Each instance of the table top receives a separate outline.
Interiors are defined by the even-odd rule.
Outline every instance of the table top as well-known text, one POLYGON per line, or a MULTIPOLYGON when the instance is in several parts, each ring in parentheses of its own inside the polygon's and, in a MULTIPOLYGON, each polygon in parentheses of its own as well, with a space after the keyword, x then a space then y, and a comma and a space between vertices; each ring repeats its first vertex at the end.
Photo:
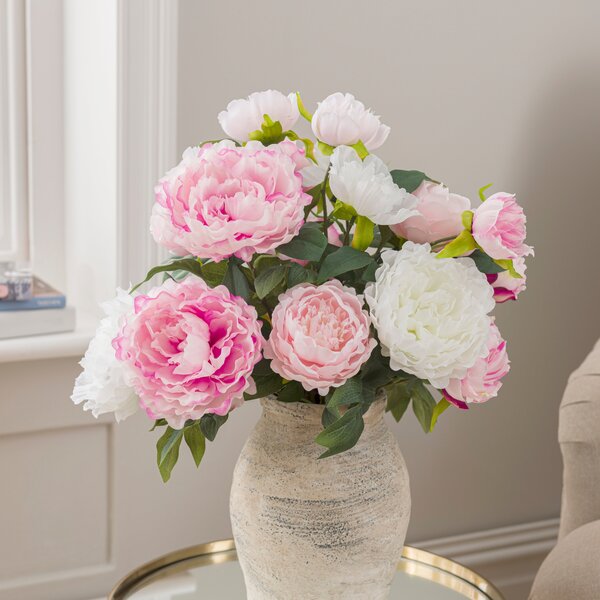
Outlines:
MULTIPOLYGON (((242 600, 245 596, 243 577, 232 540, 224 540, 188 548, 168 554, 142 566, 123 578, 109 595, 109 600, 242 600)), ((417 600, 503 600, 502 596, 493 585, 471 570, 453 561, 406 545, 393 583, 390 599, 417 600)))

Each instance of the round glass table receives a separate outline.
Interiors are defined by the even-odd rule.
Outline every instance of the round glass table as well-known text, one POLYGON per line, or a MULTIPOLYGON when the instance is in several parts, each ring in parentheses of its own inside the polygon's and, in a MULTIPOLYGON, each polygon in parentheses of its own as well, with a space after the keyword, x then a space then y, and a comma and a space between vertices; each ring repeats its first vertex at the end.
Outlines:
MULTIPOLYGON (((168 554, 138 568, 123 578, 109 595, 109 600, 243 600, 245 596, 243 576, 237 558, 233 540, 224 540, 188 548, 168 554)), ((504 600, 502 596, 493 585, 471 570, 450 560, 406 545, 393 583, 390 600, 504 600)))

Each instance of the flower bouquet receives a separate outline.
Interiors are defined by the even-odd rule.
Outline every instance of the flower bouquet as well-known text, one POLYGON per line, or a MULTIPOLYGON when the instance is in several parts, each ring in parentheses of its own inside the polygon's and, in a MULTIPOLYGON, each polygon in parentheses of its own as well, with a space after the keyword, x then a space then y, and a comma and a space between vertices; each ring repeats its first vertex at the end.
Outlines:
MULTIPOLYGON (((173 253, 171 261, 151 269, 143 283, 162 273, 165 281, 143 293, 138 285, 103 306, 106 314, 83 360, 84 371, 76 381, 73 399, 96 416, 112 411, 120 421, 141 407, 162 432, 157 443, 158 466, 164 481, 168 480, 185 441, 197 465, 232 411, 253 399, 269 397, 271 411, 290 410, 290 431, 298 425, 298 411, 318 415, 316 431, 311 426, 306 448, 313 462, 323 464, 356 453, 375 405, 384 406, 399 421, 410 404, 425 433, 432 430, 443 411, 452 405, 463 410, 496 396, 509 367, 505 344, 490 314, 496 303, 516 298, 525 286, 525 257, 533 251, 525 243, 525 216, 513 194, 497 193, 486 197, 487 186, 479 191, 480 201, 473 204, 422 171, 391 169, 374 153, 387 139, 391 129, 350 94, 332 93, 310 115, 299 95, 269 90, 232 102, 217 117, 227 137, 186 149, 180 162, 158 182, 150 229, 155 241, 173 253), (300 129, 308 123, 314 139, 300 129)), ((270 584, 254 582, 254 597, 279 597, 266 592, 270 584)))

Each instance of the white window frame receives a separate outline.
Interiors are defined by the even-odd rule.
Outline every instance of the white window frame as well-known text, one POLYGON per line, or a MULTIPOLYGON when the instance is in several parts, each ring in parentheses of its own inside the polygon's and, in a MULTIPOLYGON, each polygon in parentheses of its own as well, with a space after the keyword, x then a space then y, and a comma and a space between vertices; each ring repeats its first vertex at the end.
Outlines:
POLYGON ((124 286, 143 278, 147 270, 165 257, 149 235, 149 218, 153 201, 153 186, 160 176, 176 162, 177 52, 178 0, 0 0, 13 7, 26 5, 21 17, 29 38, 26 48, 28 102, 18 102, 29 134, 29 148, 24 142, 26 174, 21 185, 30 201, 22 239, 28 240, 26 255, 32 259, 34 271, 67 293, 68 301, 77 308, 78 324, 75 333, 0 341, 0 362, 82 355, 97 323, 99 302, 111 298, 117 285, 124 286))
POLYGON ((18 0, 0 0, 0 261, 22 262, 30 259, 28 220, 28 168, 26 47, 25 4, 18 0))

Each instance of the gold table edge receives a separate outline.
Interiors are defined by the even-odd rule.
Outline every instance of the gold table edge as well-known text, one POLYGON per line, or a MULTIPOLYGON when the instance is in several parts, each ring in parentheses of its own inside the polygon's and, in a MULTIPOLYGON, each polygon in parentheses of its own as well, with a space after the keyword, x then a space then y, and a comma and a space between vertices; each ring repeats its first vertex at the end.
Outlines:
MULTIPOLYGON (((233 561, 237 559, 234 541, 230 538, 184 548, 164 555, 138 567, 123 577, 109 594, 108 600, 126 600, 130 594, 140 589, 142 585, 159 578, 158 575, 166 571, 185 570, 187 562, 200 560, 200 566, 233 561)), ((399 563, 398 570, 410 572, 420 578, 434 580, 434 578, 426 576, 422 571, 410 569, 413 564, 435 569, 452 577, 435 579, 436 583, 456 591, 461 591, 453 582, 455 578, 474 588, 486 596, 488 600, 504 600, 503 596, 495 586, 476 572, 453 560, 410 546, 405 546, 401 557, 407 560, 399 563)))

